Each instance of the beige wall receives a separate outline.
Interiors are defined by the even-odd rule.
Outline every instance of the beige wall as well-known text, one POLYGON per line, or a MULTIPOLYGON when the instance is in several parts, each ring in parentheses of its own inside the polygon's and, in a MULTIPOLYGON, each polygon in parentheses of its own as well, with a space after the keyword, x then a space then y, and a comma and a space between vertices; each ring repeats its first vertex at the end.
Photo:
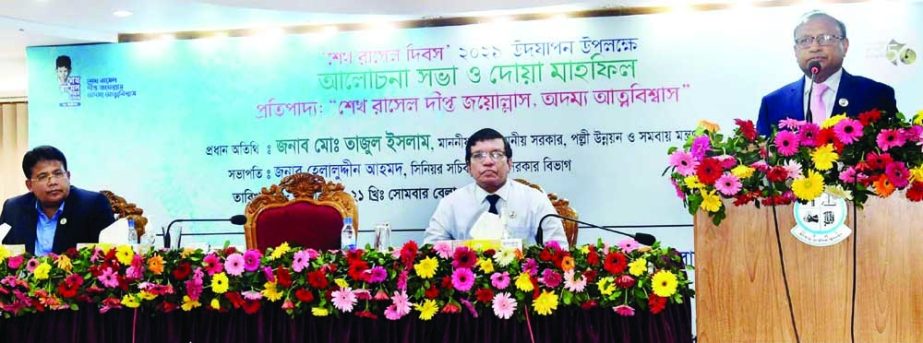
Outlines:
POLYGON ((27 190, 24 184, 24 177, 21 170, 22 157, 28 149, 28 111, 26 102, 0 103, 0 202, 15 195, 25 193, 27 190))

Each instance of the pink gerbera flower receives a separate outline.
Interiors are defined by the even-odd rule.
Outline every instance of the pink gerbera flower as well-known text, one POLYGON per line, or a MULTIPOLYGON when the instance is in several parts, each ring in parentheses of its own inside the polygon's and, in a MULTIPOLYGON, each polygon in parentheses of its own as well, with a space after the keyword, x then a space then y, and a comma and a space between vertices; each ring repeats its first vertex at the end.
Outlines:
POLYGON ((491 285, 500 290, 504 289, 508 286, 510 282, 510 278, 508 272, 501 272, 503 273, 496 272, 491 275, 491 285))
POLYGON ((721 193, 728 196, 732 196, 739 192, 742 186, 740 180, 734 175, 730 173, 724 173, 715 183, 715 188, 721 193))
POLYGON ((838 122, 833 129, 837 139, 846 145, 852 144, 860 139, 863 134, 863 126, 861 122, 854 119, 847 118, 838 122))
POLYGON ((639 247, 639 243, 635 240, 631 238, 627 238, 622 240, 618 243, 618 245, 621 249, 623 252, 628 253, 632 252, 638 248, 639 247))
POLYGON ((786 129, 793 130, 797 129, 805 124, 805 122, 804 121, 788 118, 784 119, 779 122, 779 129, 786 129))
POLYGON ((784 156, 788 157, 794 155, 798 151, 799 143, 797 138, 793 132, 789 131, 780 131, 776 136, 774 142, 776 146, 779 153, 784 156))
POLYGON ((354 292, 348 287, 335 291, 331 293, 331 301, 335 308, 347 313, 352 312, 354 306, 357 302, 357 298, 354 292))
POLYGON ((252 272, 258 270, 260 266, 260 259, 262 256, 260 252, 252 249, 247 251, 244 255, 244 269, 249 272, 252 272))
POLYGON ((710 148, 710 138, 706 135, 701 135, 694 139, 690 149, 690 152, 695 160, 702 160, 710 148))
POLYGON ((684 176, 688 176, 695 173, 695 169, 698 163, 697 162, 690 153, 682 150, 678 150, 669 156, 669 161, 670 165, 674 166, 677 172, 684 176))
POLYGON ((305 267, 307 267, 310 259, 307 250, 300 250, 293 255, 292 268, 295 272, 299 272, 303 271, 305 267))
POLYGON ((854 166, 850 166, 845 169, 839 174, 839 179, 844 182, 847 183, 854 183, 858 180, 856 179, 857 175, 857 171, 854 166))
POLYGON ((458 268, 453 272, 452 277, 452 284, 455 289, 459 291, 466 292, 470 290, 474 284, 475 276, 471 270, 467 268, 458 268))
POLYGON ((802 168, 801 164, 794 160, 792 160, 787 162, 783 167, 788 173, 788 179, 794 179, 802 175, 802 168))
POLYGON ((583 292, 587 282, 586 278, 581 275, 579 279, 575 279, 575 274, 574 270, 570 270, 564 273, 564 287, 570 291, 576 293, 583 292))
POLYGON ((619 315, 627 317, 634 316, 635 312, 635 310, 631 307, 627 305, 620 305, 613 308, 613 310, 619 315))
POLYGON ((437 255, 443 259, 447 259, 452 256, 453 250, 450 242, 444 241, 440 241, 435 244, 433 248, 437 255))
POLYGON ((504 319, 508 319, 512 316, 515 311, 517 306, 517 301, 508 293, 505 292, 496 294, 492 301, 492 307, 495 315, 499 318, 504 319))
POLYGON ((373 283, 378 283, 382 282, 387 279, 388 274, 385 268, 380 266, 376 266, 367 271, 369 274, 368 282, 373 283))
POLYGON ((906 141, 904 135, 900 133, 900 131, 893 129, 883 129, 878 135, 876 139, 879 148, 883 151, 887 151, 891 148, 895 147, 899 147, 905 144, 906 141))
POLYGON ((212 275, 220 273, 224 270, 223 264, 220 262, 220 258, 214 253, 210 253, 202 260, 205 265, 205 269, 208 275, 212 275))
POLYGON ((103 271, 98 277, 98 279, 105 287, 109 288, 113 288, 119 285, 118 277, 118 273, 110 267, 106 267, 103 271))
POLYGON ((547 287, 552 288, 556 288, 561 284, 562 280, 562 276, 553 270, 549 268, 543 270, 542 275, 539 281, 546 285, 547 287))
POLYGON ((885 169, 885 173, 888 179, 896 188, 901 189, 905 188, 909 183, 908 177, 909 175, 909 171, 903 162, 892 162, 887 165, 885 169))
POLYGON ((239 253, 234 253, 226 257, 225 262, 225 269, 228 274, 234 276, 239 276, 243 273, 244 269, 244 256, 239 253))
POLYGON ((820 130, 819 125, 812 123, 806 123, 800 127, 798 131, 798 135, 801 146, 812 147, 816 147, 816 138, 820 130))

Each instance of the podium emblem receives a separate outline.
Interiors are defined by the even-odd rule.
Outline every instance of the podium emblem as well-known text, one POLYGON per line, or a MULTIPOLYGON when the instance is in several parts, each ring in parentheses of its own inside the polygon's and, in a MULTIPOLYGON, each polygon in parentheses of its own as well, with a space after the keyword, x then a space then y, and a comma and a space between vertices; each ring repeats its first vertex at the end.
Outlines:
POLYGON ((846 239, 853 231, 846 226, 847 212, 847 204, 843 198, 825 193, 818 198, 805 204, 795 202, 793 210, 796 226, 791 229, 791 234, 805 244, 822 247, 836 244, 846 239))

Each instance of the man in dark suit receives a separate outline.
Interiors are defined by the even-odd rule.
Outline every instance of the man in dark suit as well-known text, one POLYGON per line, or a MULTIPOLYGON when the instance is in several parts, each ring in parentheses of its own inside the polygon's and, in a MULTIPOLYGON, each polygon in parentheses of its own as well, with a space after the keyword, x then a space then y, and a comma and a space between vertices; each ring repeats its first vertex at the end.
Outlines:
POLYGON ((847 116, 854 117, 863 112, 876 108, 883 111, 889 116, 897 112, 894 90, 889 86, 864 77, 851 75, 841 67, 849 46, 845 25, 835 18, 825 13, 814 11, 804 15, 794 31, 794 50, 797 61, 804 77, 769 94, 762 99, 757 125, 760 134, 767 135, 772 132, 772 126, 787 118, 804 120, 806 111, 810 107, 814 122, 819 124, 831 116, 845 113, 847 116), (815 62, 820 64, 812 84, 809 64, 815 62), (808 99, 809 89, 812 94, 808 99))
POLYGON ((50 146, 39 146, 26 153, 23 159, 22 166, 26 179, 25 183, 30 192, 5 201, 0 216, 0 224, 5 223, 11 226, 9 233, 3 239, 3 244, 24 244, 28 252, 41 256, 51 252, 60 253, 81 243, 97 243, 100 231, 114 222, 114 216, 108 199, 100 193, 84 190, 70 185, 70 173, 67 169, 66 158, 60 150, 50 146))

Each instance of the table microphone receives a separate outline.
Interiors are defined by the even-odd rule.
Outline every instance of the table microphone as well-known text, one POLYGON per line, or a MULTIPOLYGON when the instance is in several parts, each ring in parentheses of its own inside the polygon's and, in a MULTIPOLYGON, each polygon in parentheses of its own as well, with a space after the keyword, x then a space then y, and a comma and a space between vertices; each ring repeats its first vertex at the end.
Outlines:
POLYGON ((655 236, 645 233, 635 233, 634 235, 609 228, 609 227, 592 224, 578 220, 574 218, 567 217, 556 214, 547 214, 540 219, 536 236, 536 241, 540 246, 543 242, 543 235, 542 224, 547 217, 554 217, 574 222, 598 229, 623 235, 635 239, 638 243, 650 246, 654 244, 656 240, 655 236))
MULTIPOLYGON (((231 217, 226 219, 176 219, 170 222, 167 227, 163 232, 164 242, 164 248, 170 248, 170 234, 172 225, 179 222, 229 222, 235 225, 241 225, 245 224, 247 220, 246 216, 242 215, 235 215, 231 217)), ((178 240, 178 245, 179 247, 180 240, 178 240)))
POLYGON ((813 122, 813 116, 811 110, 811 98, 815 81, 816 76, 819 72, 821 68, 820 62, 816 61, 812 61, 808 64, 808 68, 811 74, 811 82, 808 89, 808 104, 805 117, 806 122, 811 123, 813 122))

